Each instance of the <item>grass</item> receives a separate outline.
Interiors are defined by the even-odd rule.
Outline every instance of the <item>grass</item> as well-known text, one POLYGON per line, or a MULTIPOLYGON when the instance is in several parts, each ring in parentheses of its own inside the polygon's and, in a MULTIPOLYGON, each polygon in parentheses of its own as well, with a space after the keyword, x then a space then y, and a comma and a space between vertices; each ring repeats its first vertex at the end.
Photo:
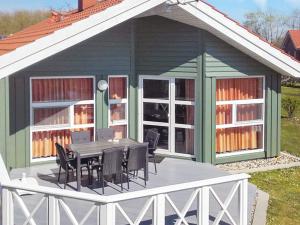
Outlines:
POLYGON ((275 170, 273 171, 256 173, 252 174, 251 183, 255 184, 260 189, 270 194, 270 198, 267 219, 267 225, 291 225, 300 224, 300 167, 296 168, 281 170, 275 170))
POLYGON ((286 151, 292 154, 300 157, 300 88, 298 87, 294 88, 288 87, 282 87, 282 98, 286 98, 288 97, 297 101, 297 107, 295 111, 295 118, 293 119, 289 119, 287 118, 287 114, 283 109, 282 112, 281 135, 281 150, 286 151))

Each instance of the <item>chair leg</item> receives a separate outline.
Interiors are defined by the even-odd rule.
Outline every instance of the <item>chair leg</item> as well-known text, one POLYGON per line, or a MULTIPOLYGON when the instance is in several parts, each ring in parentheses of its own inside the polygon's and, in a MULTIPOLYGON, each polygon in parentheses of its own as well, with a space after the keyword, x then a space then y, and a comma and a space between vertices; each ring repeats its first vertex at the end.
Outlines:
POLYGON ((156 161, 155 153, 153 156, 155 170, 155 174, 157 174, 157 170, 156 161))
POLYGON ((66 174, 64 186, 64 189, 66 189, 66 186, 68 182, 69 178, 69 172, 67 169, 66 174))
POLYGON ((121 171, 120 175, 121 189, 122 193, 123 191, 123 173, 121 171))
POLYGON ((146 166, 144 169, 144 176, 145 188, 146 186, 146 166))
POLYGON ((59 168, 58 180, 58 184, 60 182, 60 178, 61 170, 61 165, 59 168))
POLYGON ((102 190, 102 194, 104 194, 104 177, 102 172, 101 171, 101 176, 102 190))
POLYGON ((127 177, 127 187, 129 191, 129 173, 128 169, 126 169, 127 177))

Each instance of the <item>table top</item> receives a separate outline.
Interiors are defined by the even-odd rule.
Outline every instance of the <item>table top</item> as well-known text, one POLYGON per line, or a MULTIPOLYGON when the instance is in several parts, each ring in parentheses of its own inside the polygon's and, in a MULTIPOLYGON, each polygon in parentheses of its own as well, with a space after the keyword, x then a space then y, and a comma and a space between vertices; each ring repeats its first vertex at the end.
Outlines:
POLYGON ((98 141, 85 143, 77 144, 70 144, 68 148, 72 151, 74 152, 81 157, 95 156, 101 154, 104 150, 109 149, 115 147, 124 147, 124 149, 127 147, 138 144, 140 143, 136 141, 131 139, 120 139, 118 142, 102 140, 103 141, 98 141))

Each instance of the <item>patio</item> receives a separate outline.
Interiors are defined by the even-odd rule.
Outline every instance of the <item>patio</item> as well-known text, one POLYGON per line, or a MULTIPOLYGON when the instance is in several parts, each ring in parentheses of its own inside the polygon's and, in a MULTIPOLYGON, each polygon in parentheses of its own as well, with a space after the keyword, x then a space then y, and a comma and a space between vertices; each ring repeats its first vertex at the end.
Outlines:
MULTIPOLYGON (((158 165, 158 175, 153 174, 154 168, 151 162, 149 166, 149 181, 147 184, 147 189, 155 188, 214 178, 222 178, 229 174, 209 164, 193 162, 193 161, 168 158, 164 158, 158 165)), ((29 168, 17 169, 12 170, 10 174, 12 179, 21 177, 24 172, 29 176, 36 177, 40 185, 55 188, 62 188, 63 184, 57 184, 57 178, 58 168, 56 164, 34 166, 29 168)), ((228 207, 219 224, 233 224, 227 216, 228 212, 235 221, 239 221, 239 209, 238 195, 234 195, 231 202, 226 201, 227 196, 231 193, 235 182, 229 182, 229 183, 212 186, 215 192, 224 204, 223 206, 228 207)), ((118 202, 130 219, 134 221, 147 202, 145 197, 136 199, 118 202)), ((93 204, 90 202, 64 198, 64 202, 67 204, 77 220, 84 218, 93 204)), ((180 213, 181 212, 192 193, 193 189, 170 193, 168 195, 180 213)), ((209 217, 211 225, 222 209, 216 199, 210 195, 209 204, 209 217)), ((98 196, 102 193, 100 185, 96 182, 91 186, 87 186, 87 175, 84 174, 81 191, 85 193, 95 194, 98 196)), ((47 224, 47 200, 38 209, 33 217, 37 224, 47 224)), ((189 224, 197 224, 197 200, 193 200, 186 214, 185 218, 189 224)), ((248 220, 250 220, 256 196, 256 187, 249 183, 248 190, 248 220)), ((30 212, 37 206, 43 196, 39 194, 22 197, 30 212)), ((166 214, 166 224, 175 224, 176 220, 180 218, 172 207, 166 200, 166 204, 165 208, 166 214)), ((143 181, 139 179, 133 179, 130 183, 130 190, 124 190, 124 192, 133 192, 146 189, 143 186, 143 181)), ((115 185, 110 184, 105 189, 105 196, 120 194, 120 187, 115 185)), ((16 203, 15 210, 15 224, 23 224, 26 219, 20 211, 16 203)), ((153 224, 151 219, 154 208, 150 209, 145 214, 140 224, 153 224)), ((64 210, 60 210, 60 223, 66 225, 73 224, 66 215, 64 210)), ((120 211, 116 213, 116 220, 115 224, 120 225, 125 224, 129 224, 120 211)), ((94 210, 84 224, 97 224, 97 214, 94 210)), ((74 191, 76 188, 76 180, 74 176, 66 189, 74 191)), ((187 224, 184 222, 178 224, 187 224)))

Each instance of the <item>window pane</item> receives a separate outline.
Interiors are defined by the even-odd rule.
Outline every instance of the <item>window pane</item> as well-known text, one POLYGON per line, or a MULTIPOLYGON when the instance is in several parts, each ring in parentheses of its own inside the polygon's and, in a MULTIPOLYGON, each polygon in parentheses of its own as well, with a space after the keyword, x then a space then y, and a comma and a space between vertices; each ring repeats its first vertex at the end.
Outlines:
POLYGON ((158 146, 156 146, 160 149, 164 149, 167 150, 169 149, 168 145, 169 135, 169 129, 168 127, 158 126, 144 125, 144 140, 146 135, 146 134, 148 130, 152 130, 160 134, 160 137, 158 142, 158 146))
POLYGON ((74 78, 70 79, 32 79, 32 102, 52 102, 66 101, 70 101, 93 100, 93 78, 74 78))
POLYGON ((92 128, 86 128, 82 129, 76 129, 68 130, 70 129, 63 130, 45 131, 33 132, 32 135, 32 158, 50 157, 55 156, 56 156, 56 152, 55 143, 59 143, 60 144, 65 148, 71 143, 71 131, 84 131, 89 130, 91 133, 91 142, 93 139, 94 129, 92 128))
POLYGON ((144 121, 148 121, 163 122, 168 123, 169 119, 168 117, 169 111, 169 106, 168 104, 158 103, 144 103, 144 121))
POLYGON ((110 107, 110 118, 111 122, 121 120, 125 120, 126 118, 126 104, 111 104, 110 107))
POLYGON ((263 104, 240 104, 242 105, 237 105, 237 121, 247 121, 258 120, 262 120, 263 118, 262 112, 263 104))
POLYGON ((241 100, 254 99, 259 99, 263 98, 263 78, 238 78, 236 79, 218 79, 216 83, 216 89, 217 89, 216 93, 216 97, 217 101, 241 100))
POLYGON ((180 124, 185 124, 194 125, 194 106, 192 105, 175 105, 175 123, 180 124))
POLYGON ((260 126, 251 126, 231 128, 221 129, 217 129, 216 136, 216 152, 219 153, 233 152, 237 151, 248 150, 262 149, 263 147, 263 125, 258 125, 260 126))
POLYGON ((175 131, 175 138, 176 142, 175 149, 176 153, 180 153, 194 155, 194 130, 192 129, 176 128, 175 131))
POLYGON ((228 124, 232 124, 232 105, 217 105, 216 108, 216 124, 219 125, 228 124))
POLYGON ((143 82, 143 86, 144 98, 163 99, 169 99, 169 81, 167 80, 150 80, 144 79, 143 82))
POLYGON ((69 122, 69 112, 67 107, 57 107, 53 108, 37 108, 33 110, 34 114, 34 124, 35 126, 50 125, 57 125, 61 124, 61 125, 70 123, 69 122))
POLYGON ((127 98, 127 78, 125 77, 110 77, 109 80, 109 99, 123 99, 127 98))
POLYGON ((119 125, 117 126, 111 126, 111 127, 114 131, 114 135, 116 139, 120 139, 127 138, 127 125, 119 125))
POLYGON ((77 124, 90 124, 94 123, 94 105, 90 104, 86 104, 88 105, 75 105, 74 108, 74 123, 77 124))
POLYGON ((176 79, 175 82, 175 88, 176 86, 175 95, 176 95, 175 98, 176 100, 189 101, 194 101, 195 99, 195 83, 193 79, 176 79))

